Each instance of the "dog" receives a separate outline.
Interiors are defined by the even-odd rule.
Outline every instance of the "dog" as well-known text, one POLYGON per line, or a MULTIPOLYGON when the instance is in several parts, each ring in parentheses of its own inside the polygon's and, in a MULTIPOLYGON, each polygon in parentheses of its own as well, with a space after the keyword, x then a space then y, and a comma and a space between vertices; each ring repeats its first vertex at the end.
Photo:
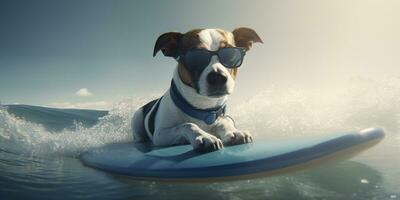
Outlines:
POLYGON ((153 53, 153 58, 160 50, 165 56, 174 58, 178 63, 174 72, 170 88, 161 98, 152 101, 137 110, 132 119, 132 128, 135 142, 151 141, 156 146, 167 146, 183 144, 191 144, 195 151, 213 151, 221 149, 226 145, 234 145, 254 142, 250 132, 238 130, 233 119, 225 114, 227 98, 233 92, 236 78, 238 73, 238 67, 242 64, 245 53, 250 49, 253 43, 264 43, 255 31, 249 28, 241 27, 231 32, 219 29, 197 29, 184 33, 170 32, 160 35, 156 41, 153 53))

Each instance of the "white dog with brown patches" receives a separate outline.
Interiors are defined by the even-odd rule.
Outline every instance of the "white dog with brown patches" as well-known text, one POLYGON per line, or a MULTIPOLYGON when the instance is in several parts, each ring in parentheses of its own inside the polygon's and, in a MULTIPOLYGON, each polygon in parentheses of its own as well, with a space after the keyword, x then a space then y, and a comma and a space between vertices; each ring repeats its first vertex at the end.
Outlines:
POLYGON ((160 35, 155 45, 153 57, 161 50, 165 56, 172 57, 179 62, 173 76, 170 89, 160 98, 152 101, 136 111, 132 120, 132 127, 135 141, 140 142, 151 140, 155 146, 165 146, 181 144, 191 144, 196 151, 210 151, 222 149, 224 145, 232 145, 252 142, 252 136, 246 131, 236 129, 233 119, 225 114, 226 102, 229 95, 233 92, 238 68, 242 64, 244 56, 254 42, 263 42, 255 31, 249 28, 238 28, 231 32, 218 29, 196 29, 185 33, 171 32, 160 35))

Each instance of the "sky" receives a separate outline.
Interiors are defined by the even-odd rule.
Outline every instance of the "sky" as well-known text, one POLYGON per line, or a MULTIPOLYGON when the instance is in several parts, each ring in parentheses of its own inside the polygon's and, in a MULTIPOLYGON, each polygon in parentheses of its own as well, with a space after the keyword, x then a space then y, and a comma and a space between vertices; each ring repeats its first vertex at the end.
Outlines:
POLYGON ((0 0, 0 101, 4 104, 16 103, 58 107, 100 108, 107 109, 113 103, 125 98, 136 98, 147 95, 160 94, 168 88, 176 63, 173 59, 159 55, 153 58, 152 53, 156 38, 163 33, 173 31, 185 32, 195 28, 221 28, 227 30, 232 30, 237 27, 249 27, 255 30, 263 40, 265 44, 255 44, 246 56, 244 63, 240 70, 233 99, 239 101, 255 95, 270 85, 277 85, 284 88, 286 85, 315 86, 323 87, 342 83, 353 76, 374 77, 399 76, 400 69, 400 0, 261 0, 257 1, 221 0, 192 1, 188 0, 145 0, 141 1, 127 0, 0 0))

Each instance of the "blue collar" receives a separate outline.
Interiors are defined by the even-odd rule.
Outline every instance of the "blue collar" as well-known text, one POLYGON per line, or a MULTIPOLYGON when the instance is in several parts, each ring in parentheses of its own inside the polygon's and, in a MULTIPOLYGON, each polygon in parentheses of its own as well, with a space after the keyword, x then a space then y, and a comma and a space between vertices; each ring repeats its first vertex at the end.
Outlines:
POLYGON ((186 114, 194 118, 201 120, 207 124, 209 125, 214 123, 218 118, 219 117, 225 115, 226 109, 226 103, 218 107, 209 109, 199 109, 194 107, 188 103, 180 93, 177 88, 174 82, 175 81, 171 81, 170 95, 175 105, 186 114))

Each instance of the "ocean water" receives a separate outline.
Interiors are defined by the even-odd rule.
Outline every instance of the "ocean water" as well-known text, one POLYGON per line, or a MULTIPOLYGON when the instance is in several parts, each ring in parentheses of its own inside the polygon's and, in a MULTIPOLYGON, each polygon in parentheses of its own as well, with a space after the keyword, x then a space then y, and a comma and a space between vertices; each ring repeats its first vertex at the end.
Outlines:
POLYGON ((325 134, 335 132, 360 130, 369 127, 383 127, 387 135, 383 142, 366 152, 350 160, 293 173, 278 176, 239 181, 208 183, 175 183, 140 181, 113 175, 83 166, 78 158, 81 153, 89 149, 112 143, 129 142, 133 140, 130 128, 130 121, 135 110, 152 98, 129 99, 119 102, 109 111, 58 109, 24 105, 9 105, 0 108, 0 199, 221 199, 378 199, 400 199, 400 79, 375 80, 366 78, 354 78, 343 86, 333 90, 293 87, 282 88, 271 86, 255 96, 238 105, 231 106, 229 112, 236 120, 237 125, 252 132, 255 138, 284 137, 325 134))

